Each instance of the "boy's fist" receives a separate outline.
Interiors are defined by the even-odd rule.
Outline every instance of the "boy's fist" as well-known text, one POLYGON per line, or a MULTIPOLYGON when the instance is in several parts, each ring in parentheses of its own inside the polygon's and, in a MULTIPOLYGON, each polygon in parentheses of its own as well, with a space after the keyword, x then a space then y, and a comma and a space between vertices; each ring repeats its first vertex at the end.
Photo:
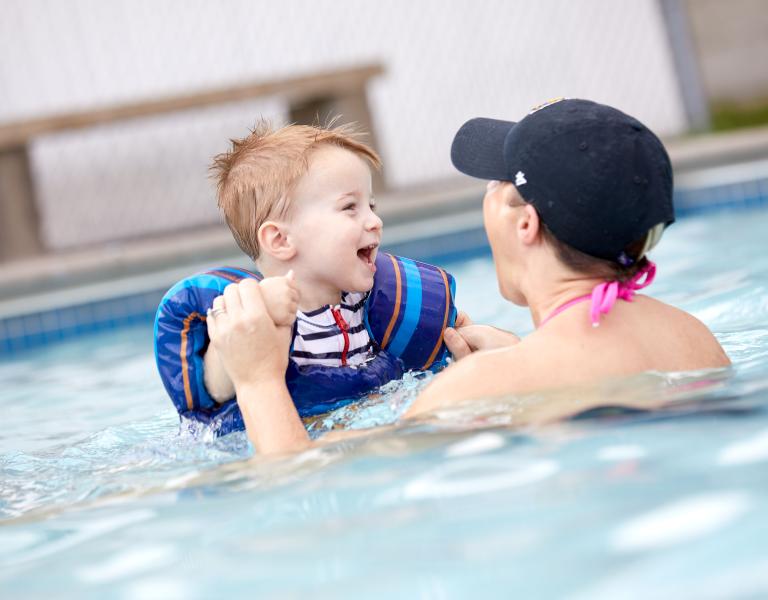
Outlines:
POLYGON ((277 326, 291 327, 295 321, 300 295, 295 283, 292 269, 286 276, 265 278, 259 284, 261 295, 269 315, 277 326))

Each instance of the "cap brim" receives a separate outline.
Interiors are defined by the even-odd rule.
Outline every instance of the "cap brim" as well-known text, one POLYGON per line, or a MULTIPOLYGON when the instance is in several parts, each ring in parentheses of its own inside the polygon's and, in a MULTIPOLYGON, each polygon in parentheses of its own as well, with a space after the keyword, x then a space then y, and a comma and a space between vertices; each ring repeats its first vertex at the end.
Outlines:
POLYGON ((517 123, 507 121, 484 118, 476 118, 468 121, 459 129, 454 138, 451 149, 451 159, 453 164, 459 171, 474 177, 491 180, 506 180, 508 176, 508 170, 504 158, 504 143, 507 136, 517 123))

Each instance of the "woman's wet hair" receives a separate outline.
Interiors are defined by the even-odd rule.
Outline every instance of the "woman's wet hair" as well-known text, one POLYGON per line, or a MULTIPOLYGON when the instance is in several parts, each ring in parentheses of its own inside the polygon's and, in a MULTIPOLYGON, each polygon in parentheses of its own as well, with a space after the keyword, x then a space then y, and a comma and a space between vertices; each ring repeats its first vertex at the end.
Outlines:
POLYGON ((610 281, 624 282, 630 280, 643 268, 647 265, 648 260, 646 256, 639 257, 645 247, 648 234, 628 245, 622 253, 625 264, 592 256, 580 251, 557 239, 544 222, 540 218, 540 229, 543 239, 555 250, 557 258, 567 267, 576 272, 610 281))

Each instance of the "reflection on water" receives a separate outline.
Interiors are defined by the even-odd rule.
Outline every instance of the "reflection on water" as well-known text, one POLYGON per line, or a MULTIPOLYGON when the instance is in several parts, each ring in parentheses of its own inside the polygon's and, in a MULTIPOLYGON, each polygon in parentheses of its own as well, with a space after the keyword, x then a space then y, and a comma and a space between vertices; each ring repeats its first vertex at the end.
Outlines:
MULTIPOLYGON (((219 439, 179 432, 177 417, 154 372, 150 331, 139 328, 80 340, 0 365, 3 423, 0 429, 0 590, 21 596, 209 598, 213 595, 314 596, 437 597, 491 596, 616 598, 653 597, 764 597, 768 592, 768 477, 768 258, 726 243, 722 230, 736 231, 759 248, 768 214, 689 221, 675 226, 654 258, 662 267, 653 294, 693 312, 713 329, 733 360, 733 370, 683 374, 651 373, 591 386, 468 403, 367 435, 318 447, 297 456, 266 459, 254 456, 243 433, 219 439), (702 238, 711 259, 702 261, 683 251, 702 238)), ((340 427, 361 429, 394 423, 431 376, 412 375, 362 402, 311 421, 314 436, 340 427)), ((483 258, 452 267, 459 281, 459 304, 475 318, 526 333, 531 324, 525 312, 488 299, 494 286, 491 262, 483 258)))

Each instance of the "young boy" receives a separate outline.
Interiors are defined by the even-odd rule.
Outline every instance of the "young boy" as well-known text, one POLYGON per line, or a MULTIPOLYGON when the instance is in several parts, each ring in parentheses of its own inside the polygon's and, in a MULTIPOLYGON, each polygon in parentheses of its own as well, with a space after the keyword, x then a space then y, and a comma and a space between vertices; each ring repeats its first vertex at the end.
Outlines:
MULTIPOLYGON (((248 137, 234 141, 231 151, 215 156, 212 171, 218 183, 218 203, 239 247, 253 259, 264 278, 259 285, 268 312, 275 324, 294 334, 290 360, 298 366, 317 365, 329 367, 361 364, 373 356, 373 344, 363 321, 364 303, 373 283, 376 256, 382 235, 382 222, 375 212, 370 167, 380 168, 380 159, 372 149, 359 141, 350 127, 325 128, 293 124, 276 130, 262 122, 248 137)), ((205 355, 205 386, 218 403, 234 397, 234 387, 212 345, 205 355)), ((226 312, 226 294, 215 299, 211 312, 214 316, 226 312)), ((209 333, 215 319, 208 319, 209 333)))

